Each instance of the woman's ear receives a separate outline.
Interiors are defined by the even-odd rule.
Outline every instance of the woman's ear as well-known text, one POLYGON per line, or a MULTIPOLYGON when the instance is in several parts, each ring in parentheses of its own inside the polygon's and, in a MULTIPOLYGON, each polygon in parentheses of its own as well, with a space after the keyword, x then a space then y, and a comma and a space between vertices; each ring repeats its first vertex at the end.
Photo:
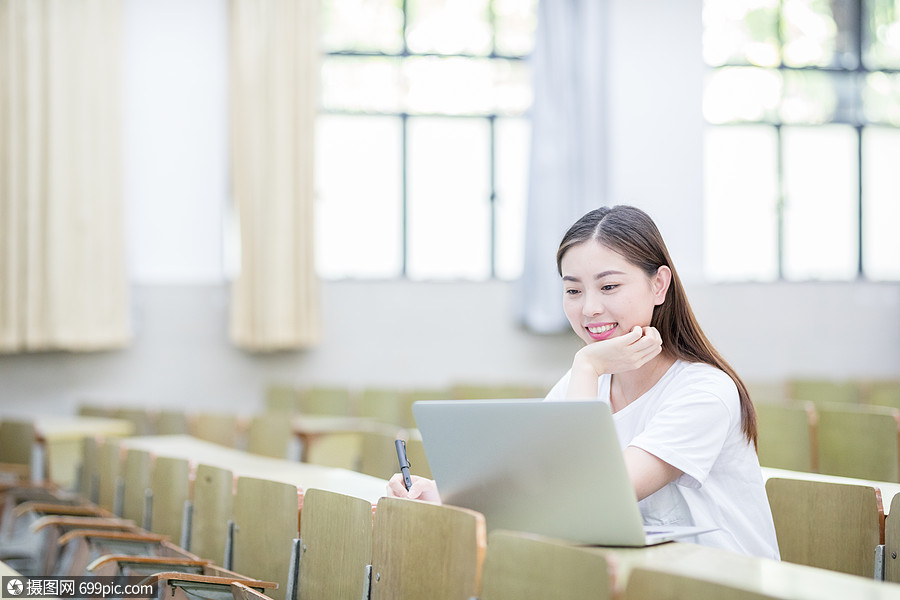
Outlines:
POLYGON ((656 273, 651 279, 651 287, 655 296, 655 305, 659 305, 663 304, 666 298, 667 291, 671 283, 672 275, 671 269, 667 266, 663 265, 658 268, 656 273))

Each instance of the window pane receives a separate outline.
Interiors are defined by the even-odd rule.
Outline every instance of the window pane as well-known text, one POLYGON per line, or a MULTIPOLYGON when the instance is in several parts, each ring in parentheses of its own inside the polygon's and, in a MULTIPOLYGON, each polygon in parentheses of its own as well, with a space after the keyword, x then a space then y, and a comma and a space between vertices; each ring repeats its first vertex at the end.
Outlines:
POLYGON ((400 95, 400 59, 376 57, 331 57, 323 58, 322 71, 322 108, 331 111, 381 112, 399 112, 401 104, 400 95))
POLYGON ((820 71, 785 71, 783 75, 784 89, 780 115, 783 123, 818 124, 833 121, 848 123, 856 123, 859 118, 859 106, 855 83, 856 74, 850 73, 832 73, 820 71))
POLYGON ((832 67, 854 69, 858 64, 856 53, 856 2, 851 0, 830 0, 826 2, 819 0, 783 0, 782 10, 783 24, 783 60, 786 65, 799 67, 806 66, 832 67))
POLYGON ((317 124, 317 149, 316 260, 318 273, 325 278, 360 277, 397 277, 401 274, 402 252, 401 167, 401 124, 399 118, 381 117, 320 115, 317 124))
POLYGON ((703 4, 703 22, 704 26, 703 43, 704 58, 709 65, 717 66, 729 64, 747 64, 763 66, 777 66, 780 62, 777 33, 779 0, 706 0, 703 4))
POLYGON ((404 106, 410 113, 468 115, 497 113, 514 115, 523 114, 531 104, 532 95, 527 65, 517 60, 426 57, 415 57, 404 60, 403 68, 407 93, 404 106))
POLYGON ((706 132, 705 163, 706 180, 705 251, 706 271, 712 280, 769 280, 777 278, 777 167, 776 162, 777 138, 774 126, 746 126, 712 127, 706 132))
POLYGON ((900 127, 900 74, 870 73, 866 77, 862 95, 863 108, 866 120, 870 122, 894 125, 900 127))
POLYGON ((705 89, 703 111, 707 121, 714 124, 745 121, 762 121, 775 122, 781 98, 782 82, 781 74, 775 70, 737 67, 717 69, 709 77, 705 89))
POLYGON ((784 217, 784 275, 790 279, 851 279, 856 277, 858 268, 858 168, 856 131, 850 126, 828 125, 808 128, 794 127, 783 127, 784 177, 786 203, 784 217))
POLYGON ((864 269, 867 276, 876 279, 900 279, 900 238, 895 230, 900 219, 900 202, 897 197, 900 186, 900 171, 897 167, 900 163, 900 130, 889 128, 869 127, 864 132, 863 143, 864 170, 863 174, 864 188, 864 230, 864 269))
POLYGON ((495 121, 495 141, 496 187, 495 210, 496 224, 495 273, 498 278, 510 280, 520 278, 523 266, 525 222, 530 148, 530 123, 523 119, 508 119, 500 118, 495 121))
POLYGON ((900 69, 900 3, 896 0, 867 0, 865 4, 866 12, 866 20, 864 28, 864 62, 869 70, 882 69, 900 69))
POLYGON ((488 55, 491 51, 492 34, 488 14, 488 0, 407 0, 408 14, 407 41, 410 51, 417 53, 462 54, 475 54, 488 55))
POLYGON ((537 18, 537 0, 493 0, 495 31, 495 50, 499 55, 508 56, 525 56, 530 54, 533 49, 537 18))
POLYGON ((409 118, 408 127, 409 169, 408 198, 408 276, 413 279, 438 279, 457 278, 484 279, 490 277, 489 125, 486 119, 428 118, 409 118))
POLYGON ((402 29, 403 23, 402 0, 326 0, 322 5, 322 44, 326 52, 347 50, 392 53, 399 53, 402 49, 402 29))

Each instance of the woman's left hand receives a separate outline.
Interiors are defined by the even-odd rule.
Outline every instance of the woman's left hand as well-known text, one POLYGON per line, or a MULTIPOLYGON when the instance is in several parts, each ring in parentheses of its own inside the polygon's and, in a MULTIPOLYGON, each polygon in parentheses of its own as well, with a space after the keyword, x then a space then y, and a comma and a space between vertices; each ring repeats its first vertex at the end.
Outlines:
POLYGON ((574 360, 568 394, 568 398, 594 398, 597 393, 597 378, 604 374, 613 374, 636 370, 661 353, 662 349, 662 340, 657 328, 635 326, 630 332, 612 339, 590 343, 577 352, 574 360))

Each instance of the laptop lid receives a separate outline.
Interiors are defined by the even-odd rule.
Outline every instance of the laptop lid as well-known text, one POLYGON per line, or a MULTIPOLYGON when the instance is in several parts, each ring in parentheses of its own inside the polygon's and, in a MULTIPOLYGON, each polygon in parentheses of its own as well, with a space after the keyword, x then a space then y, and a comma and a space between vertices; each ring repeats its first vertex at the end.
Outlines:
POLYGON ((616 546, 643 546, 646 542, 642 520, 634 491, 627 473, 608 404, 598 401, 547 401, 535 400, 474 400, 420 401, 413 404, 413 413, 422 436, 427 459, 444 503, 472 509, 484 514, 488 530, 507 529, 531 532, 588 544, 616 546))

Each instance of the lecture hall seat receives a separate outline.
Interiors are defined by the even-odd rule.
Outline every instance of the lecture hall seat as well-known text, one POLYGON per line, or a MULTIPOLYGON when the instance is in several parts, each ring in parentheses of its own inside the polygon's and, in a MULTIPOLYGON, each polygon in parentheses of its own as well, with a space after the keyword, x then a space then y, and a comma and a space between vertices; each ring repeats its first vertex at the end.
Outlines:
POLYGON ((896 494, 892 499, 889 507, 891 512, 885 518, 885 528, 884 541, 885 545, 884 558, 884 580, 893 583, 900 583, 900 494, 896 494))
POLYGON ((378 502, 374 517, 371 580, 371 600, 384 600, 402 598, 409 600, 467 600, 480 595, 481 568, 486 546, 485 519, 480 513, 457 507, 383 496, 378 502))
POLYGON ((406 434, 398 428, 396 432, 376 431, 360 432, 360 454, 359 465, 356 470, 365 474, 384 479, 388 479, 399 470, 398 457, 395 444, 395 439, 406 434))
POLYGON ((789 400, 800 401, 810 401, 817 405, 824 403, 831 403, 851 405, 860 403, 860 391, 857 382, 810 378, 792 378, 787 383, 787 392, 789 400))
POLYGON ((307 600, 358 600, 365 597, 365 592, 368 588, 367 566, 371 564, 372 550, 373 508, 369 501, 347 495, 316 489, 310 489, 305 491, 300 520, 300 539, 301 553, 299 562, 298 597, 307 600))
POLYGON ((296 458, 289 455, 294 437, 290 420, 281 412, 267 412, 255 415, 251 418, 247 435, 247 451, 253 454, 282 459, 291 459, 296 458))
POLYGON ((807 472, 816 472, 818 456, 816 449, 817 418, 814 405, 809 402, 788 404, 773 404, 759 403, 755 405, 758 423, 758 458, 761 466, 807 472))
POLYGON ((819 473, 877 481, 900 482, 900 410, 896 408, 861 405, 857 406, 822 404, 817 407, 818 421, 817 429, 818 469, 819 473))
POLYGON ((351 416, 355 414, 354 399, 350 389, 342 387, 330 387, 315 386, 300 391, 299 405, 301 414, 316 415, 351 416))
POLYGON ((129 448, 124 451, 124 459, 122 470, 121 505, 122 509, 121 514, 123 518, 132 520, 145 529, 149 529, 150 514, 148 500, 148 495, 154 458, 148 450, 129 448))
POLYGON ((489 537, 484 561, 481 600, 610 600, 613 592, 612 570, 604 554, 588 547, 574 545, 568 542, 521 532, 494 530, 489 537))
POLYGON ((876 547, 884 542, 884 514, 879 491, 876 487, 809 480, 776 478, 767 479, 766 489, 773 517, 782 560, 804 565, 872 578, 876 576, 876 547))
POLYGON ((151 532, 164 535, 175 543, 183 544, 185 538, 185 509, 191 502, 191 490, 192 468, 190 459, 164 456, 157 456, 153 461, 149 481, 150 516, 148 528, 151 532))
POLYGON ((900 380, 876 380, 864 383, 864 394, 865 402, 870 405, 900 408, 900 380))
POLYGON ((357 399, 357 414, 362 417, 400 428, 403 422, 404 396, 400 390, 381 388, 364 388, 357 399))
POLYGON ((228 542, 228 524, 233 518, 233 509, 235 478, 231 470, 201 463, 196 468, 193 487, 193 507, 190 523, 190 544, 185 548, 202 558, 227 566, 226 553, 228 542))
POLYGON ((299 538, 300 516, 300 502, 303 490, 292 484, 264 479, 238 476, 234 498, 233 511, 234 528, 232 544, 233 556, 229 567, 234 571, 256 579, 278 582, 279 588, 269 591, 275 600, 286 600, 286 588, 288 583, 295 538, 299 538))

